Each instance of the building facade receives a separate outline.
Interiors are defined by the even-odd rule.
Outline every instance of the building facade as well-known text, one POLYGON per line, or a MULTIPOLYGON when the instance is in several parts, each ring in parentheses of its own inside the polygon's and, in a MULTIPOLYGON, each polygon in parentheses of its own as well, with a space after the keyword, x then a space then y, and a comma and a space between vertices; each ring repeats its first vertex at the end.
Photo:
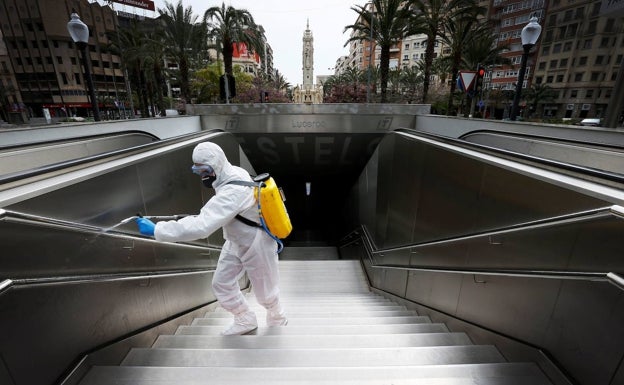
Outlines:
POLYGON ((47 108, 52 116, 88 115, 91 109, 82 58, 78 49, 69 35, 66 27, 71 14, 74 10, 89 28, 89 41, 87 49, 97 101, 103 115, 119 112, 119 101, 126 99, 125 79, 122 69, 120 57, 110 50, 109 34, 116 30, 116 15, 110 7, 88 2, 87 0, 3 0, 0 4, 0 28, 7 51, 7 56, 2 58, 3 70, 13 73, 15 81, 15 94, 11 96, 16 103, 22 103, 29 116, 43 116, 43 108, 47 108))
POLYGON ((546 85, 554 91, 554 99, 544 102, 536 113, 541 116, 575 119, 594 118, 601 118, 605 116, 607 107, 611 100, 624 53, 624 25, 621 17, 600 14, 601 1, 550 1, 547 13, 541 22, 543 28, 533 81, 535 85, 546 85))
MULTIPOLYGON (((499 46, 504 46, 503 55, 511 64, 487 66, 483 99, 493 98, 495 94, 505 100, 495 102, 500 110, 489 116, 501 118, 508 117, 516 87, 523 51, 520 33, 531 17, 535 16, 542 27, 542 33, 536 45, 529 53, 523 87, 520 115, 529 118, 551 118, 566 119, 603 118, 612 97, 624 55, 624 20, 621 14, 600 14, 602 0, 480 0, 479 5, 485 7, 499 46), (536 107, 525 102, 528 90, 537 88, 549 88, 552 96, 538 101, 536 107)), ((347 68, 366 69, 371 61, 375 67, 379 65, 379 47, 371 47, 370 41, 366 39, 349 43, 349 54, 336 60, 335 74, 343 73, 347 68)), ((423 58, 426 42, 423 36, 411 36, 406 38, 392 50, 390 68, 405 68, 415 65, 423 58)), ((436 56, 447 54, 441 45, 436 47, 436 56)), ((494 106, 494 102, 490 100, 484 104, 494 106)))

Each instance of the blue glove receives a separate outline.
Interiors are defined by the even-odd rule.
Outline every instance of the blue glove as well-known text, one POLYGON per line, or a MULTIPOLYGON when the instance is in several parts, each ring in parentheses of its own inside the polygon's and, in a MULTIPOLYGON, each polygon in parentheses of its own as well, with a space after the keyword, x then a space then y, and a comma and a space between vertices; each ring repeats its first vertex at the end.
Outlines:
POLYGON ((153 236, 154 234, 155 224, 150 220, 146 218, 140 217, 135 219, 136 222, 140 233, 147 236, 153 236))

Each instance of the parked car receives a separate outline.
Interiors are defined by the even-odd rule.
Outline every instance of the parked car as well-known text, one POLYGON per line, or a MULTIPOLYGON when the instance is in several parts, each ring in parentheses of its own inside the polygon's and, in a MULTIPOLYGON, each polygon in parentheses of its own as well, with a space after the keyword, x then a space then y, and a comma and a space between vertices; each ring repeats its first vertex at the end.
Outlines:
POLYGON ((592 126, 596 127, 601 125, 601 119, 597 118, 585 118, 587 119, 583 119, 580 123, 580 125, 585 126, 592 126))

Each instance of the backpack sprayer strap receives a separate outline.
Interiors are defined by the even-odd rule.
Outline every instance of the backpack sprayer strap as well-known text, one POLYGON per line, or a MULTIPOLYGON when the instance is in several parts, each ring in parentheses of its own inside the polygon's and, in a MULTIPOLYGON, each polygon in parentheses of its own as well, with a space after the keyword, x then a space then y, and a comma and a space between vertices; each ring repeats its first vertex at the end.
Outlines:
MULTIPOLYGON (((259 223, 253 221, 238 214, 234 217, 238 220, 249 226, 262 228, 263 226, 259 223)), ((253 187, 258 187, 258 183, 256 182, 243 181, 239 180, 235 180, 228 183, 229 184, 230 184, 253 187)))
POLYGON ((238 220, 249 226, 262 228, 263 226, 260 224, 242 216, 239 214, 238 214, 234 217, 238 220))
POLYGON ((236 219, 250 226, 262 228, 271 238, 277 242, 278 246, 277 254, 279 254, 283 249, 283 244, 281 240, 273 234, 271 232, 268 228, 262 216, 261 206, 260 191, 261 188, 267 186, 263 182, 269 178, 269 174, 261 174, 253 178, 254 182, 243 181, 237 180, 228 182, 228 184, 232 184, 244 186, 254 187, 258 187, 257 198, 257 202, 258 212, 260 215, 260 224, 259 224, 240 215, 236 215, 236 219))

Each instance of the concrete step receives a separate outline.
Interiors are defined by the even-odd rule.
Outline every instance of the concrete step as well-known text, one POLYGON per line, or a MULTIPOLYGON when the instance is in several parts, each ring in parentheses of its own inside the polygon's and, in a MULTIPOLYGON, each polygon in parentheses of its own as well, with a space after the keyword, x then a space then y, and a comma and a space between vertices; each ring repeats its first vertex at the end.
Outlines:
MULTIPOLYGON (((317 325, 299 326, 290 324, 285 327, 266 327, 260 326, 252 335, 324 335, 341 334, 346 335, 391 334, 430 333, 448 332, 446 325, 438 323, 423 323, 421 324, 390 324, 368 325, 317 325)), ((176 331, 175 335, 218 335, 226 327, 223 325, 215 325, 213 326, 180 326, 176 331)))
POLYGON ((440 365, 476 363, 500 363, 506 361, 494 346, 482 345, 469 345, 465 346, 447 346, 394 348, 303 349, 167 349, 136 348, 131 350, 122 362, 122 366, 158 366, 181 367, 316 367, 320 366, 357 367, 379 367, 413 365, 440 365))
POLYGON ((188 385, 211 384, 223 385, 265 384, 329 385, 346 384, 350 385, 361 384, 367 385, 374 384, 383 385, 398 384, 433 385, 550 385, 537 366, 531 363, 487 363, 489 364, 406 366, 395 366, 387 368, 369 367, 352 368, 348 367, 263 368, 215 367, 148 367, 126 366, 118 367, 104 366, 94 367, 80 385, 188 385))
POLYGON ((193 335, 160 335, 152 347, 157 348, 226 349, 279 349, 286 348, 290 349, 343 348, 363 348, 437 346, 472 345, 471 339, 464 333, 444 333, 394 334, 377 334, 361 335, 356 338, 352 335, 290 335, 286 334, 278 335, 257 335, 252 337, 245 335, 241 336, 193 335))

